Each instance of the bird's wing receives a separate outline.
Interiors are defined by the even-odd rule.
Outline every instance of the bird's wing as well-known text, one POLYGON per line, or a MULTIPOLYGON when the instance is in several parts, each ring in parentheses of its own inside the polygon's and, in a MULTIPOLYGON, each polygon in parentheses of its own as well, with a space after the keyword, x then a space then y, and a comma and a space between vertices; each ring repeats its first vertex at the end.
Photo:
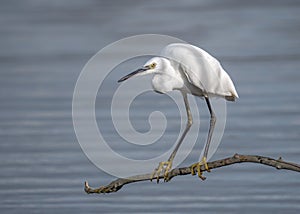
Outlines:
POLYGON ((232 81, 229 76, 224 70, 217 59, 216 59, 205 51, 195 46, 189 44, 179 43, 175 43, 167 46, 162 50, 161 55, 170 59, 180 63, 185 69, 182 69, 186 76, 188 81, 194 86, 198 88, 203 92, 205 96, 222 96, 230 98, 231 96, 233 99, 238 96, 232 81))

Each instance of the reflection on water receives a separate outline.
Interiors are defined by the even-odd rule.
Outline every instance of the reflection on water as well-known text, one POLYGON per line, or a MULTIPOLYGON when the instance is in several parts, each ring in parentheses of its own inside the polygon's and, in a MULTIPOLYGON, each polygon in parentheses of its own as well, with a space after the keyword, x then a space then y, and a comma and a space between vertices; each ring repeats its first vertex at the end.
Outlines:
MULTIPOLYGON (((272 5, 258 1, 242 2, 234 0, 218 2, 204 1, 175 1, 171 4, 164 2, 146 2, 132 1, 128 3, 123 1, 117 3, 88 1, 47 1, 42 2, 30 1, 7 1, 1 5, 0 52, 1 77, 0 82, 0 159, 1 170, 0 181, 1 213, 55 213, 112 212, 132 213, 155 212, 184 212, 197 213, 201 210, 206 213, 300 213, 299 177, 297 173, 273 170, 267 167, 250 164, 242 164, 212 171, 204 183, 194 177, 188 176, 175 178, 172 182, 159 184, 145 182, 127 186, 118 193, 109 195, 86 195, 83 191, 83 182, 88 179, 92 187, 106 183, 114 179, 92 165, 84 155, 78 144, 73 130, 71 107, 73 89, 80 71, 89 58, 101 48, 113 41, 131 35, 143 33, 157 33, 175 36, 204 48, 221 60, 223 65, 235 82, 240 98, 236 103, 228 103, 228 115, 226 128, 222 143, 213 159, 231 155, 236 152, 246 154, 257 154, 274 157, 281 156, 285 159, 299 163, 300 99, 298 95, 300 76, 300 31, 298 24, 300 20, 299 5, 298 1, 272 1, 272 5)), ((156 93, 137 99, 135 126, 147 126, 145 120, 153 108, 146 99, 158 99, 156 93)), ((166 143, 160 142, 161 148, 166 148, 174 138, 178 129, 176 105, 167 107, 172 126, 168 127, 165 137, 166 143)), ((111 126, 104 129, 106 136, 120 152, 130 153, 129 148, 114 133, 111 126)), ((204 103, 200 100, 201 127, 198 148, 203 145, 208 124, 207 111, 204 103)), ((153 156, 161 151, 159 145, 154 145, 158 147, 143 151, 133 151, 137 157, 153 156)), ((199 151, 194 151, 182 165, 187 165, 198 159, 199 151)), ((98 108, 97 113, 97 121, 107 120, 105 112, 110 110, 98 108)), ((115 82, 113 78, 108 80, 113 90, 115 82)), ((103 101, 97 100, 97 106, 103 101)))

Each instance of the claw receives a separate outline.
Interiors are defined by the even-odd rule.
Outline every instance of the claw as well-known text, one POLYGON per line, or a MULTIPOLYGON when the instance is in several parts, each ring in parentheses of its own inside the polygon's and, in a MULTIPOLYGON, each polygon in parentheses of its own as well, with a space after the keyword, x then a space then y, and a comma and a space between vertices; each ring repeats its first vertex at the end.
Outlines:
POLYGON ((158 184, 159 183, 160 175, 162 172, 164 176, 164 181, 167 181, 168 179, 168 174, 172 166, 172 162, 168 161, 164 162, 160 162, 158 167, 154 170, 151 176, 150 182, 151 181, 152 181, 155 176, 158 184))
POLYGON ((207 172, 210 172, 210 170, 206 161, 206 159, 204 156, 201 161, 197 163, 193 164, 190 166, 191 172, 192 175, 194 176, 196 174, 195 169, 195 167, 199 178, 203 180, 204 180, 206 179, 207 178, 202 175, 203 174, 201 170, 201 167, 203 164, 207 172))

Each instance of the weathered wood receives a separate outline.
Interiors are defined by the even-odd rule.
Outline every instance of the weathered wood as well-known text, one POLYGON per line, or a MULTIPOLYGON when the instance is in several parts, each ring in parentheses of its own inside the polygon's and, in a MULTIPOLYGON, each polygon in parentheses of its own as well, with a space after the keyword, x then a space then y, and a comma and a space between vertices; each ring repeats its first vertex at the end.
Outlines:
MULTIPOLYGON (((234 156, 214 161, 207 164, 210 169, 214 169, 234 164, 238 163, 249 162, 270 166, 275 168, 279 170, 279 169, 292 170, 290 171, 300 172, 300 165, 294 163, 283 161, 281 157, 278 159, 274 159, 267 157, 260 156, 254 155, 245 155, 235 154, 234 156)), ((107 193, 116 192, 122 188, 126 184, 138 182, 142 181, 151 180, 152 173, 148 173, 150 174, 137 175, 125 178, 120 178, 115 180, 108 184, 108 185, 93 189, 88 184, 88 182, 85 182, 85 189, 84 187, 85 192, 89 194, 94 193, 107 193)), ((191 174, 191 166, 186 167, 176 168, 170 171, 166 180, 169 181, 175 176, 191 174)), ((201 172, 207 171, 203 165, 201 168, 201 172)), ((158 178, 163 179, 165 178, 162 175, 158 178)), ((157 179, 157 176, 152 179, 157 179)))

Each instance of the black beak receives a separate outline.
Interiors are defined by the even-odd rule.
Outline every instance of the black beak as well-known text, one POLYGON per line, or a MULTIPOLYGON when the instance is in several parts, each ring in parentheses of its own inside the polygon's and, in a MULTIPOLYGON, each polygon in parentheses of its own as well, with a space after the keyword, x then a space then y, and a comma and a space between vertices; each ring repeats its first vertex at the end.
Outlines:
POLYGON ((118 80, 118 82, 122 82, 133 76, 137 74, 145 71, 149 69, 146 67, 142 67, 144 68, 140 68, 135 71, 134 71, 131 73, 125 76, 118 80))

